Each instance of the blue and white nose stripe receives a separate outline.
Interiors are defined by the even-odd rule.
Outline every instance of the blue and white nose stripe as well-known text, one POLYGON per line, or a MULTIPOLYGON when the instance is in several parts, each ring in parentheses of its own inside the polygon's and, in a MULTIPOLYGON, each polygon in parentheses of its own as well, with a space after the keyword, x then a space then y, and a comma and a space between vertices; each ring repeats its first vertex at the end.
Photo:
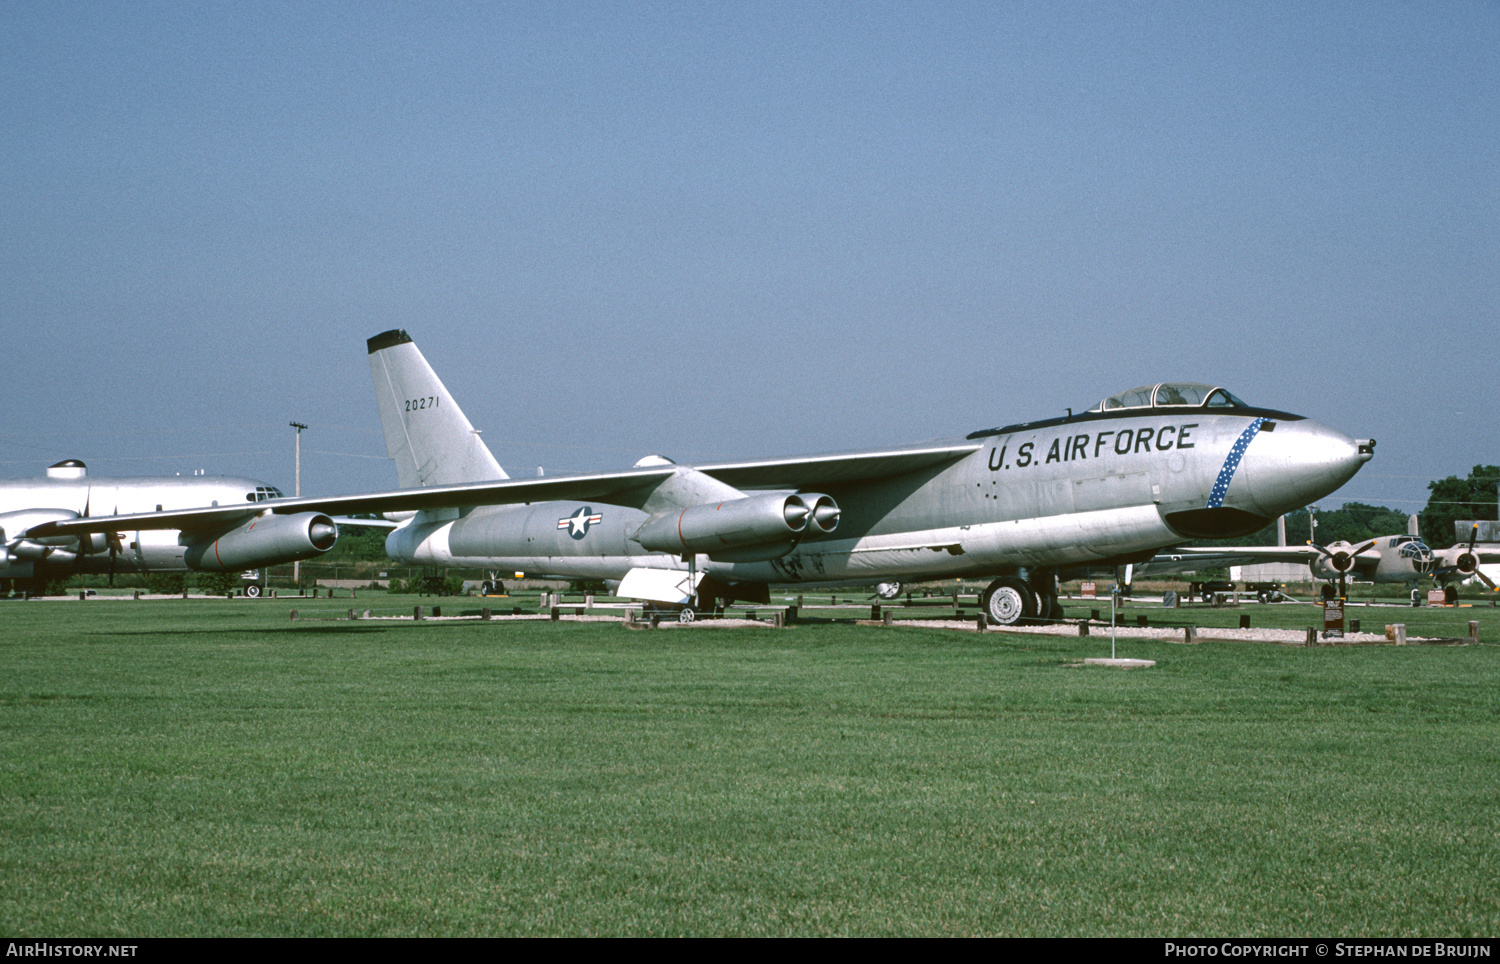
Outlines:
POLYGON ((1206 506, 1208 508, 1222 507, 1228 488, 1248 446, 1260 430, 1266 418, 1256 418, 1241 434, 1234 444, 1216 479, 1206 506))

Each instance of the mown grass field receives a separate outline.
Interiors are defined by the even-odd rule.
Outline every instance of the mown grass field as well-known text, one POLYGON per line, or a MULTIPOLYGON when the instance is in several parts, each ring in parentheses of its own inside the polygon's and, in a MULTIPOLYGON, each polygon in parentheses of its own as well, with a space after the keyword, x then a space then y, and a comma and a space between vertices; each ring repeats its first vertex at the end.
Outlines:
MULTIPOLYGON (((1130 642, 1126 654, 1160 660, 1147 672, 1075 668, 1109 641, 833 625, 772 629, 629 632, 617 624, 288 622, 291 603, 195 600, 142 603, 0 602, 0 931, 8 935, 717 935, 721 934, 1492 935, 1500 930, 1500 646, 1319 648, 1130 642)), ((1500 639, 1494 617, 1478 609, 1441 611, 1457 635, 1482 614, 1484 639, 1500 639)))

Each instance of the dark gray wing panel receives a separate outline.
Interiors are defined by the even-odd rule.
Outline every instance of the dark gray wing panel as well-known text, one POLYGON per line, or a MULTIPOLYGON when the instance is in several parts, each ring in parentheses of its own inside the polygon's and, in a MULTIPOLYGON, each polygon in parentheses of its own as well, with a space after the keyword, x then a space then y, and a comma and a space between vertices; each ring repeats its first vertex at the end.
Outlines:
POLYGON ((891 477, 926 468, 954 463, 983 447, 981 443, 965 442, 961 444, 897 449, 884 451, 849 453, 696 467, 699 471, 740 489, 775 488, 805 488, 891 477))

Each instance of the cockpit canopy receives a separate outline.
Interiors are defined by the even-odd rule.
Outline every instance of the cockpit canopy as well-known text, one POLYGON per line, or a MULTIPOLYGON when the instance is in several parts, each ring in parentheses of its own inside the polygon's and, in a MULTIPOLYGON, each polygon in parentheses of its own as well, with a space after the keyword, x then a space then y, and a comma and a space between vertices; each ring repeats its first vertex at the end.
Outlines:
POLYGON ((246 500, 250 502, 260 502, 283 498, 283 493, 278 488, 270 486, 257 486, 254 492, 246 494, 246 500))
POLYGON ((1197 383, 1160 383, 1132 389, 1106 398, 1088 411, 1093 412, 1106 412, 1125 409, 1170 408, 1196 408, 1219 409, 1250 408, 1250 406, 1223 388, 1197 383))

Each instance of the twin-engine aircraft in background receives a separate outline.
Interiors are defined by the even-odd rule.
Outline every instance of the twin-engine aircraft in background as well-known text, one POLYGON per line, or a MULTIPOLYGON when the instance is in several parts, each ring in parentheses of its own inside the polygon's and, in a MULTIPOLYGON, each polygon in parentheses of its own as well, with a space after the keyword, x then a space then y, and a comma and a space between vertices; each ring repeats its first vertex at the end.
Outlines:
MULTIPOLYGON (((509 479, 406 332, 394 329, 369 339, 368 352, 389 455, 396 463, 400 491, 266 503, 267 514, 415 512, 387 538, 388 555, 408 564, 518 570, 541 576, 605 580, 623 596, 687 607, 732 599, 765 602, 770 586, 840 585, 950 578, 991 578, 983 601, 991 622, 1006 625, 1057 612, 1057 581, 1076 568, 1147 561, 1160 549, 1189 540, 1244 535, 1341 487, 1372 455, 1374 446, 1297 415, 1251 406, 1218 387, 1186 383, 1158 384, 1111 396, 1085 413, 973 432, 964 437, 876 451, 694 466, 650 455, 624 471, 565 477, 509 479)), ((221 508, 176 513, 163 521, 176 527, 223 519, 221 508)), ((88 520, 54 523, 58 533, 91 531, 88 520)), ((109 525, 132 526, 141 517, 125 517, 109 525)))
POLYGON ((210 476, 90 478, 84 462, 71 458, 48 467, 46 478, 0 481, 0 581, 39 595, 48 581, 79 573, 104 574, 174 571, 240 571, 313 558, 331 549, 337 538, 337 527, 328 517, 312 511, 261 519, 262 504, 283 496, 277 488, 249 479, 210 476), (224 518, 209 523, 162 527, 154 523, 156 514, 197 506, 233 507, 224 518), (82 520, 86 525, 64 532, 56 531, 55 523, 82 520), (147 512, 146 522, 114 524, 113 517, 124 515, 139 519, 147 512), (112 517, 102 528, 86 524, 96 517, 112 517))
POLYGON ((1342 540, 1323 546, 1312 544, 1294 547, 1180 547, 1158 554, 1141 570, 1150 574, 1269 562, 1305 563, 1314 579, 1329 582, 1351 579, 1374 583, 1394 583, 1412 585, 1427 577, 1441 584, 1476 577, 1495 591, 1496 583, 1478 567, 1482 564, 1500 562, 1500 549, 1477 546, 1478 524, 1467 534, 1468 544, 1435 551, 1424 543, 1413 527, 1408 534, 1381 536, 1353 544, 1342 540))

